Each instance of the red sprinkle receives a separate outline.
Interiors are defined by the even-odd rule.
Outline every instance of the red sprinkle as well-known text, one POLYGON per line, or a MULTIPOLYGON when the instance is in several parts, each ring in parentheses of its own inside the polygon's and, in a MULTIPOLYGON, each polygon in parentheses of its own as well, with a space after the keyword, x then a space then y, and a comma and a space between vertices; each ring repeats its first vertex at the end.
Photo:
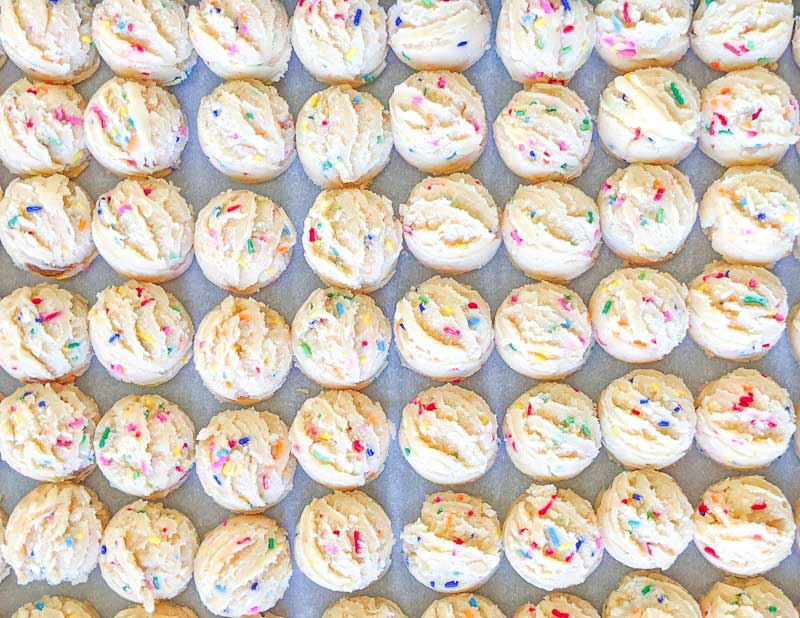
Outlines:
POLYGON ((553 609, 551 613, 556 618, 570 618, 570 614, 566 612, 563 612, 557 609, 553 609))
POLYGON ((361 550, 360 533, 357 529, 353 533, 353 539, 354 551, 356 555, 360 554, 361 550))
POLYGON ((701 516, 705 516, 709 511, 707 505, 706 507, 705 503, 701 502, 698 506, 698 511, 701 516))
POLYGON ((717 559, 719 559, 719 557, 715 550, 711 547, 707 545, 704 549, 704 552, 717 559))
POLYGON ((467 306, 470 309, 478 309, 478 304, 474 302, 469 302, 467 306))
POLYGON ((35 298, 31 298, 31 302, 35 305, 39 305, 42 301, 42 299, 37 297, 35 298))
POLYGON ((654 197, 654 201, 658 202, 659 201, 661 200, 664 194, 665 190, 664 188, 658 188, 654 197))
POLYGON ((755 503, 751 506, 751 510, 756 511, 764 510, 767 509, 767 504, 762 502, 763 503, 755 503))
POLYGON ((545 516, 554 503, 557 497, 557 495, 553 494, 547 504, 538 511, 538 515, 541 516, 545 516))
POLYGON ((309 229, 309 242, 313 242, 312 243, 316 241, 316 236, 315 227, 314 229, 313 227, 309 229))
POLYGON ((237 545, 240 545, 251 542, 252 540, 253 539, 249 536, 241 539, 236 542, 237 545))
POLYGON ((352 446, 354 451, 358 453, 360 453, 364 451, 364 447, 362 443, 358 440, 357 439, 353 441, 352 446))
POLYGON ((756 112, 753 113, 751 117, 752 120, 757 120, 762 112, 763 110, 763 108, 759 107, 756 112))

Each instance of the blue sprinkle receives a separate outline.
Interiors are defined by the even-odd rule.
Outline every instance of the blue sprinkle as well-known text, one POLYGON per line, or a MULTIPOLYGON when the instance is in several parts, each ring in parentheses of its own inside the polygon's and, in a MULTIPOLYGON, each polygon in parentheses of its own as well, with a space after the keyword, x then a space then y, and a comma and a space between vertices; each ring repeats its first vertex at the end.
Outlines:
POLYGON ((469 317, 467 321, 469 327, 473 328, 477 327, 480 323, 482 318, 478 317, 469 317))
POLYGON ((402 24, 402 19, 399 17, 397 17, 395 21, 395 26, 398 27, 402 24))
POLYGON ((678 413, 680 413, 682 410, 681 406, 677 405, 673 410, 673 412, 678 413))
POLYGON ((474 608, 476 608, 478 607, 478 603, 475 597, 470 597, 469 601, 469 605, 474 608))
POLYGON ((381 352, 385 351, 385 343, 383 340, 379 340, 376 345, 378 350, 381 352))
POLYGON ((343 306, 341 302, 337 302, 336 305, 336 309, 339 316, 341 316, 344 314, 344 310, 343 306))
POLYGON ((518 549, 517 551, 520 556, 527 559, 531 559, 532 557, 528 552, 522 549, 518 549))
POLYGON ((33 394, 32 391, 26 391, 23 393, 23 397, 25 397, 29 396, 33 394))
POLYGON ((107 553, 107 549, 106 545, 102 545, 100 549, 100 553, 103 555, 105 555, 107 553))
POLYGON ((223 585, 219 584, 215 584, 215 589, 219 592, 225 592, 225 588, 223 585))
POLYGON ((563 323, 564 328, 569 329, 571 328, 572 324, 570 320, 565 320, 564 325, 563 323))
POLYGON ((238 443, 241 445, 246 445, 250 441, 249 437, 244 437, 240 439, 239 438, 238 443))
POLYGON ((38 602, 35 604, 35 608, 40 611, 41 611, 44 609, 44 605, 42 602, 38 602))
POLYGON ((362 14, 362 9, 359 8, 356 12, 354 18, 354 24, 355 26, 359 26, 361 20, 362 14))
POLYGON ((120 339, 120 335, 119 333, 115 333, 109 338, 108 342, 111 343, 113 343, 119 339, 120 339))
POLYGON ((221 481, 217 475, 214 475, 213 477, 216 483, 221 486, 222 485, 221 481))
POLYGON ((547 531, 550 538, 552 544, 556 547, 560 547, 560 541, 556 531, 554 527, 550 526, 547 531))
POLYGON ((68 547, 72 547, 74 543, 73 539, 71 536, 67 536, 65 540, 66 546, 68 547))
POLYGON ((565 11, 571 11, 571 8, 569 3, 568 0, 562 0, 562 6, 563 6, 565 11))
MULTIPOLYGON (((360 97, 358 96, 356 96, 352 99, 352 103, 355 105, 359 104, 360 102, 360 97)), ((372 239, 371 234, 369 237, 370 241, 372 239)))
POLYGON ((662 603, 664 602, 665 598, 664 596, 661 596, 657 597, 657 602, 661 604, 662 603))
POLYGON ((611 18, 613 29, 614 27, 615 32, 620 33, 622 30, 622 24, 618 17, 614 14, 612 14, 611 18))
POLYGON ((531 158, 536 159, 536 155, 534 151, 532 150, 528 153, 531 158))
POLYGON ((31 213, 38 212, 43 210, 43 207, 39 205, 33 205, 26 207, 26 212, 31 213))
POLYGON ((46 405, 45 401, 40 401, 38 405, 41 409, 42 408, 46 407, 46 405))
POLYGON ((367 448, 366 451, 368 457, 372 457, 374 454, 374 450, 370 448, 367 448))
POLYGON ((637 501, 640 501, 642 498, 640 494, 636 493, 634 493, 633 495, 632 493, 632 498, 637 501))
POLYGON ((640 399, 640 404, 648 404, 650 400, 646 398, 642 399, 640 399))
POLYGON ((462 41, 457 44, 458 47, 463 47, 467 45, 468 41, 462 41))
POLYGON ((214 109, 213 112, 212 112, 215 117, 217 117, 220 115, 221 111, 220 109, 214 109))
POLYGON ((580 537, 576 543, 575 548, 575 550, 576 552, 580 550, 580 549, 584 543, 584 540, 581 538, 580 537))
POLYGON ((658 425, 662 427, 668 427, 670 424, 670 422, 666 420, 661 420, 663 421, 659 421, 658 425))
POLYGON ((450 581, 445 582, 444 587, 447 588, 454 588, 458 586, 458 581, 452 580, 450 581))
POLYGON ((766 214, 764 213, 759 213, 757 216, 758 220, 762 221, 766 219, 766 214))
POLYGON ((256 582, 251 585, 250 589, 254 591, 255 590, 258 588, 258 583, 256 582))
POLYGON ((429 584, 431 588, 435 588, 436 586, 435 582, 434 581, 430 581, 429 584))
POLYGON ((424 312, 425 310, 424 304, 422 303, 420 303, 418 307, 420 312, 424 312))

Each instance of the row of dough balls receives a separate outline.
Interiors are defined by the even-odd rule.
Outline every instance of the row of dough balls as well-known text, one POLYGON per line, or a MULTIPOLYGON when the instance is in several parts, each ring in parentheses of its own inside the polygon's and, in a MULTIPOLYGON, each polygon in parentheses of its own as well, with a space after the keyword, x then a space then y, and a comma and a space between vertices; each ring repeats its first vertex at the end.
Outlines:
MULTIPOLYGON (((575 492, 552 485, 532 485, 510 507, 502 527, 494 509, 479 497, 448 491, 431 494, 424 501, 418 519, 405 525, 400 535, 405 564, 417 581, 435 591, 449 594, 469 592, 485 584, 498 568, 503 552, 514 570, 528 583, 547 592, 582 584, 600 565, 606 550, 618 561, 631 568, 668 570, 692 541, 708 562, 730 575, 750 578, 774 568, 791 554, 797 528, 791 506, 779 488, 758 476, 735 477, 708 486, 695 510, 669 475, 648 468, 620 473, 597 497, 595 507, 575 492)), ((285 530, 275 520, 259 514, 239 515, 226 520, 198 542, 197 530, 187 516, 156 502, 137 500, 121 509, 112 517, 93 491, 74 482, 41 484, 20 500, 6 522, 0 519, 0 575, 13 570, 20 585, 44 579, 50 585, 83 583, 98 564, 105 582, 116 593, 152 612, 156 602, 178 596, 193 578, 203 604, 215 615, 250 615, 271 609, 285 595, 292 573, 292 553, 285 530)), ((381 506, 364 492, 334 491, 305 505, 295 529, 294 561, 303 574, 320 587, 348 594, 365 588, 388 572, 394 540, 391 521, 381 506)))

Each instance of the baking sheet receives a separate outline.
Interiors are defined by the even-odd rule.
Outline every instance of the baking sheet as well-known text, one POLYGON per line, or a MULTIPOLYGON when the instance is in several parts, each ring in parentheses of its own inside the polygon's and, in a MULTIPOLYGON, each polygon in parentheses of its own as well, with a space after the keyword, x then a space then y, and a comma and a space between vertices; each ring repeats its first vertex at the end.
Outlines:
MULTIPOLYGON (((236 186, 207 162, 197 143, 195 118, 200 99, 221 82, 200 61, 189 79, 173 89, 189 119, 191 136, 180 168, 169 177, 198 212, 217 193, 236 186)), ((77 385, 95 399, 103 412, 124 395, 156 391, 181 406, 192 418, 198 430, 225 407, 212 398, 189 363, 170 383, 149 390, 113 380, 96 361, 77 385)), ((365 489, 390 514, 396 539, 407 522, 415 520, 424 497, 439 488, 421 478, 405 462, 395 439, 383 474, 365 489)), ((90 601, 105 618, 131 604, 107 589, 97 568, 87 583, 77 586, 17 585, 13 574, 0 583, 0 616, 7 617, 19 606, 47 594, 71 595, 90 601)), ((299 241, 288 269, 278 281, 254 296, 278 310, 289 322, 310 291, 322 285, 306 265, 299 241)), ((419 616, 438 595, 413 579, 403 563, 400 547, 396 542, 390 571, 362 593, 390 597, 412 618, 419 616)), ((401 366, 393 345, 388 368, 365 392, 380 402, 396 427, 404 404, 433 383, 401 366)), ((462 384, 482 394, 501 421, 506 407, 534 383, 508 369, 495 351, 483 369, 462 384)), ((269 196, 283 206, 299 231, 305 215, 319 190, 305 176, 298 159, 279 179, 249 188, 269 196)), ((485 477, 460 489, 481 496, 497 509, 502 521, 510 504, 531 482, 515 469, 502 448, 497 461, 485 477)), ((680 375, 695 393, 706 382, 736 368, 736 363, 708 358, 689 339, 653 368, 680 375)), ((488 121, 492 121, 518 87, 509 77, 493 49, 465 74, 483 95, 488 121)), ((529 283, 500 250, 488 266, 457 278, 479 290, 494 311, 512 288, 529 283)), ((193 471, 189 480, 163 502, 188 514, 202 536, 226 518, 226 512, 205 495, 193 471)), ((311 584, 296 567, 288 591, 275 611, 289 618, 315 618, 340 595, 311 584)), ((185 303, 197 327, 203 316, 227 294, 206 281, 196 263, 182 277, 164 285, 185 303)), ((524 582, 503 559, 499 570, 479 592, 493 599, 509 617, 522 602, 539 600, 543 593, 524 582)), ((730 474, 695 450, 666 471, 674 476, 694 505, 706 486, 730 474)), ((596 346, 587 364, 566 381, 595 398, 605 385, 633 368, 612 358, 596 346)), ((491 142, 471 173, 484 183, 502 208, 521 182, 505 168, 491 142)), ((303 506, 328 490, 310 480, 298 466, 293 492, 267 513, 287 528, 291 539, 303 506)), ((691 545, 668 572, 698 598, 721 576, 691 545)), ((395 303, 407 289, 432 275, 404 250, 393 280, 373 296, 391 320, 395 303)), ((390 198, 396 209, 423 175, 393 153, 390 164, 369 188, 390 198)), ((320 390, 294 367, 287 382, 274 397, 256 406, 277 413, 289 425, 303 400, 320 390)), ((685 283, 716 257, 696 224, 683 252, 661 267, 685 283)), ((753 364, 790 390, 794 401, 800 397, 797 366, 785 337, 763 360, 753 364)), ((608 555, 587 582, 571 590, 601 608, 606 597, 627 570, 608 555)), ((595 53, 570 84, 596 114, 598 97, 613 75, 595 53)), ((277 86, 295 116, 305 99, 325 87, 311 78, 293 55, 287 75, 277 86)), ((592 501, 621 469, 603 453, 578 478, 562 483, 592 501)), ((87 272, 59 284, 93 301, 98 291, 121 280, 99 257, 87 272)), ((762 473, 781 487, 792 503, 800 496, 798 456, 791 450, 762 473)), ((697 150, 679 166, 688 175, 698 197, 724 170, 697 150)), ((591 165, 574 183, 593 197, 618 164, 597 145, 591 165)), ((599 280, 622 265, 620 260, 603 247, 597 265, 570 285, 586 302, 599 280)), ((0 494, 6 514, 35 484, 0 462, 0 494)), ((800 554, 795 553, 767 576, 796 602, 800 602, 800 554)), ((394 86, 413 72, 389 53, 387 70, 366 89, 386 104, 394 86)), ((0 252, 0 294, 42 281, 38 276, 15 269, 5 252, 0 252)), ((95 198, 119 181, 94 161, 77 181, 95 198)), ((114 513, 133 498, 111 488, 98 470, 86 481, 114 513)), ((788 290, 790 305, 800 300, 800 263, 787 257, 774 269, 788 290)), ((717 75, 690 53, 676 68, 702 88, 717 75)), ((777 71, 800 94, 800 71, 786 52, 777 71)), ((87 100, 112 73, 105 65, 91 78, 77 87, 87 100)), ((777 168, 797 184, 800 162, 794 147, 777 168)), ((192 585, 175 600, 191 607, 201 616, 209 617, 192 585)), ((0 87, 5 88, 21 76, 10 60, 0 72, 0 87)), ((20 385, 2 372, 0 390, 7 394, 20 385)), ((500 0, 488 0, 495 22, 499 11, 500 0)), ((0 179, 4 188, 12 178, 3 168, 0 179)), ((285 6, 290 15, 296 2, 289 0, 285 6)))

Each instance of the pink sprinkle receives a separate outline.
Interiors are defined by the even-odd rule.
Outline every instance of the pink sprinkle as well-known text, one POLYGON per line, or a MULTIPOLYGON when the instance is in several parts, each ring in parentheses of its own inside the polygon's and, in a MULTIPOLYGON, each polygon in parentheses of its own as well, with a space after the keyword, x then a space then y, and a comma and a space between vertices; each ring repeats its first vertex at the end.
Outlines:
POLYGON ((152 189, 148 188, 144 188, 143 191, 143 192, 145 196, 149 196, 152 192, 152 189))
POLYGON ((512 238, 514 241, 518 246, 522 244, 522 240, 519 235, 516 229, 513 229, 510 234, 512 238))
POLYGON ((452 336, 456 337, 460 337, 461 335, 460 331, 450 326, 447 326, 443 328, 443 332, 452 336))
POLYGON ((444 77, 439 76, 437 83, 437 87, 441 89, 445 87, 446 83, 444 77))
POLYGON ((654 201, 658 202, 659 201, 661 200, 664 194, 665 190, 663 187, 659 187, 661 188, 658 188, 654 197, 654 201))
POLYGON ((96 114, 101 125, 102 130, 107 128, 107 119, 105 115, 99 107, 93 106, 91 109, 92 112, 96 114))
POLYGON ((738 48, 737 48, 728 42, 723 43, 723 47, 732 53, 737 56, 741 55, 742 51, 738 48))
POLYGON ((165 325, 161 329, 162 331, 165 335, 169 335, 171 331, 170 327, 165 325))
POLYGON ((136 431, 137 427, 137 425, 131 423, 126 426, 127 431, 132 432, 136 431))
POLYGON ((751 117, 752 120, 757 120, 764 109, 761 107, 759 107, 756 112, 753 113, 751 117))
POLYGON ((752 288, 750 289, 756 288, 757 284, 757 281, 754 279, 750 279, 748 282, 748 287, 752 288))
POLYGON ((541 0, 541 7, 545 14, 552 14, 554 11, 553 7, 549 0, 541 0))
POLYGON ((76 428, 81 426, 85 423, 83 418, 74 418, 68 425, 68 427, 72 428, 76 428))
POLYGON ((514 303, 518 302, 518 296, 515 294, 511 296, 511 302, 514 303))
POLYGON ((156 415, 156 418, 162 423, 166 423, 168 419, 167 420, 167 416, 164 413, 159 411, 156 415))
POLYGON ((123 214, 128 211, 131 211, 132 209, 131 205, 129 203, 125 203, 127 204, 123 204, 118 210, 119 215, 123 214))
POLYGON ((567 146, 565 141, 563 140, 559 140, 558 144, 560 152, 561 151, 565 151, 567 150, 567 146))
POLYGON ((629 11, 629 3, 624 1, 623 6, 623 18, 626 23, 631 23, 631 19, 629 11))
POLYGON ((563 31, 566 35, 574 30, 574 26, 570 25, 563 27, 563 31))
POLYGON ((569 311, 571 310, 567 301, 565 297, 559 297, 558 301, 561 307, 564 311, 569 311))
POLYGON ((785 320, 785 316, 783 314, 777 313, 773 316, 775 320, 779 322, 783 322, 785 320))
POLYGON ((414 96, 412 99, 412 104, 417 105, 421 105, 423 101, 423 97, 419 96, 414 96))
POLYGON ((98 460, 101 464, 102 465, 107 466, 111 464, 112 460, 101 455, 98 455, 98 460))
POLYGON ((616 51, 617 55, 625 57, 632 57, 636 56, 636 50, 634 49, 626 48, 624 49, 620 49, 616 51))

